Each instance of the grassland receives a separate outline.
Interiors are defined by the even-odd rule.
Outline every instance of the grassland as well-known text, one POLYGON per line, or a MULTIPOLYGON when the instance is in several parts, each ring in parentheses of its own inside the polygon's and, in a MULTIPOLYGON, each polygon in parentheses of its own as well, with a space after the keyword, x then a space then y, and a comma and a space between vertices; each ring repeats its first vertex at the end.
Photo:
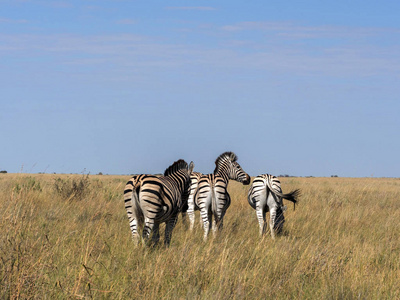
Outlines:
POLYGON ((248 187, 232 181, 229 188, 233 203, 226 214, 223 233, 203 244, 201 227, 197 224, 193 233, 188 232, 180 219, 174 231, 170 248, 147 249, 133 245, 121 193, 129 176, 104 176, 48 175, 0 174, 0 298, 68 299, 72 298, 119 299, 320 299, 400 299, 400 179, 310 178, 281 178, 284 193, 296 188, 302 188, 302 198, 295 211, 289 202, 284 233, 274 241, 269 236, 260 240, 255 213, 246 201, 248 187), (68 193, 67 187, 76 182, 74 189, 82 192, 78 196, 68 193))

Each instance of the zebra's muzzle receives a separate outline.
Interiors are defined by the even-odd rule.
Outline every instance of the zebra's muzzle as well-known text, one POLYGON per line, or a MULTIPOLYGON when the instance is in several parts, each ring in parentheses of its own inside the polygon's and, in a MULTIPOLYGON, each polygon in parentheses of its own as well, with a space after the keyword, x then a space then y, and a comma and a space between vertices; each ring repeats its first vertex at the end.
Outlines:
POLYGON ((250 177, 248 174, 245 179, 245 180, 242 181, 243 185, 249 185, 250 183, 250 177))

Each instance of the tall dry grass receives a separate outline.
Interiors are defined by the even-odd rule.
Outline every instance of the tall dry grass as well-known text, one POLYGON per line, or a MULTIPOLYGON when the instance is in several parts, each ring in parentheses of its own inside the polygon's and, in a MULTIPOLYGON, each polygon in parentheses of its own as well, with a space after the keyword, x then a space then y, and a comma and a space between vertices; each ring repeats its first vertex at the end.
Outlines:
POLYGON ((247 203, 247 187, 231 181, 229 188, 233 203, 226 213, 223 232, 216 238, 203 243, 198 213, 195 230, 189 233, 180 219, 174 231, 170 248, 161 247, 153 249, 134 246, 124 208, 122 193, 127 176, 90 176, 88 183, 81 185, 85 192, 79 197, 58 191, 56 187, 80 182, 83 178, 77 175, 46 175, 0 174, 0 298, 18 298, 61 299, 68 298, 155 299, 268 299, 272 298, 329 299, 400 299, 400 179, 308 178, 281 178, 284 193, 296 188, 302 188, 301 201, 294 212, 290 202, 283 234, 274 241, 268 236, 260 240, 255 213, 247 203))

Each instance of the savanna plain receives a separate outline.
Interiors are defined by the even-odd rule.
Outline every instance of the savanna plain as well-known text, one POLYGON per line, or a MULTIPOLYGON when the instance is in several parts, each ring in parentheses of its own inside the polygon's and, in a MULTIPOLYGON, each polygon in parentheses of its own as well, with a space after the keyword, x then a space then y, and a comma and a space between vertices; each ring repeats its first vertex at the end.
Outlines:
POLYGON ((280 178, 283 191, 288 192, 299 187, 303 193, 294 211, 291 202, 284 202, 288 206, 283 234, 273 241, 269 235, 260 239, 255 211, 247 203, 248 187, 231 181, 228 188, 233 202, 225 215, 224 228, 220 234, 204 243, 197 211, 195 229, 191 233, 180 217, 174 230, 170 247, 154 247, 134 246, 123 202, 123 189, 130 176, 93 175, 23 174, 0 174, 0 299, 68 299, 72 298, 117 299, 376 299, 400 299, 400 178, 280 178))

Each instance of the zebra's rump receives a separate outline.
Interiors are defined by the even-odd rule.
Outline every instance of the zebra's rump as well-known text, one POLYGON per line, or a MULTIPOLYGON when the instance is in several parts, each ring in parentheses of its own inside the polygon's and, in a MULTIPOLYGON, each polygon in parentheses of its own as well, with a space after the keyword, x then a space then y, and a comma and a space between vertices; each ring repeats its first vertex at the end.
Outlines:
POLYGON ((249 190, 248 197, 248 201, 250 205, 254 208, 256 207, 258 201, 269 196, 267 195, 271 193, 275 195, 274 196, 278 197, 280 206, 283 206, 282 198, 291 201, 295 205, 300 195, 300 190, 298 189, 286 194, 283 194, 281 187, 280 181, 276 176, 268 174, 263 174, 256 177, 253 182, 249 190))
POLYGON ((178 209, 178 206, 175 200, 176 196, 172 189, 168 188, 165 184, 160 178, 154 177, 147 177, 142 180, 140 188, 138 193, 139 197, 139 203, 141 208, 146 214, 149 217, 160 222, 167 220, 173 213, 177 213, 178 209))
POLYGON ((203 175, 199 180, 197 190, 195 196, 195 205, 201 209, 207 208, 211 210, 214 216, 218 219, 220 219, 224 211, 229 207, 230 203, 230 199, 229 195, 227 191, 227 184, 222 177, 214 174, 209 174, 207 175, 203 175))

